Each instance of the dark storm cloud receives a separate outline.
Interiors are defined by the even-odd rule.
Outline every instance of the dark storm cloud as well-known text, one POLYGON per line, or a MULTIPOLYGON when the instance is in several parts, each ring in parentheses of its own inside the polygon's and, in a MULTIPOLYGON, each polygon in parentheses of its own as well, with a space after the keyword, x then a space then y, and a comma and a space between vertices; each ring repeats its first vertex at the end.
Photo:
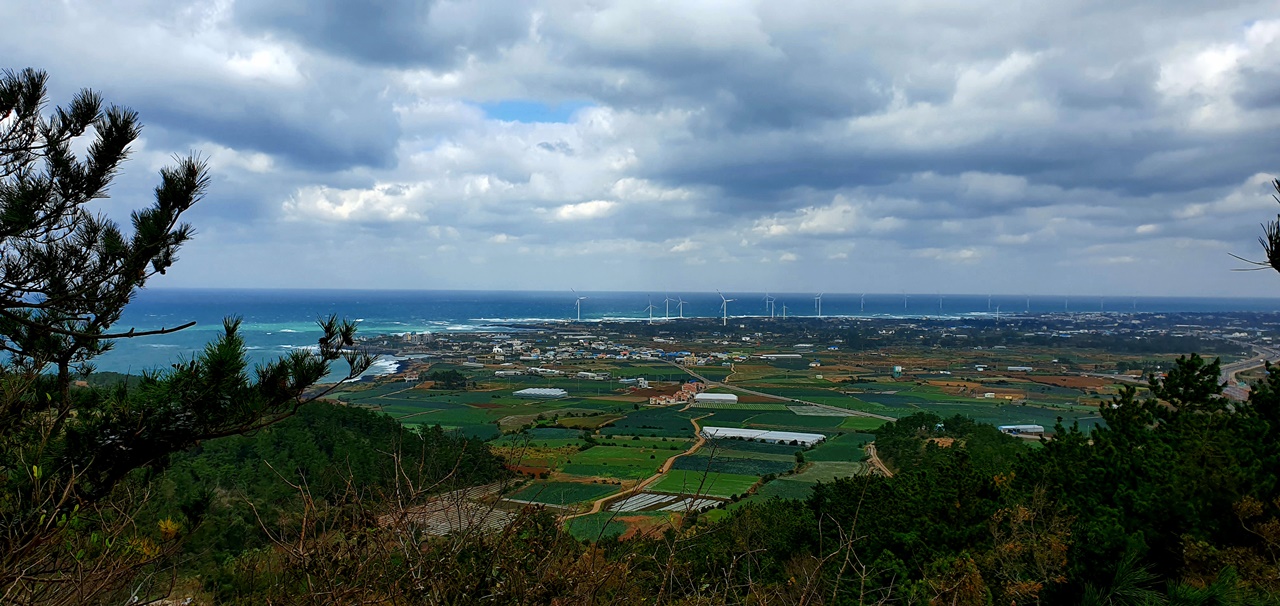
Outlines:
POLYGON ((237 21, 249 31, 281 36, 334 55, 386 66, 428 66, 447 69, 470 54, 489 56, 524 33, 530 19, 529 6, 520 2, 436 0, 376 0, 368 2, 353 2, 349 0, 274 0, 269 2, 236 2, 234 10, 237 21))
POLYGON ((395 163, 394 153, 400 134, 399 124, 388 102, 379 98, 378 92, 357 81, 346 87, 334 78, 323 83, 290 93, 272 95, 250 88, 238 94, 228 94, 213 88, 189 88, 177 94, 149 95, 136 100, 133 106, 153 124, 198 139, 205 139, 231 147, 255 150, 279 156, 295 165, 318 171, 334 171, 356 166, 389 167, 395 163))

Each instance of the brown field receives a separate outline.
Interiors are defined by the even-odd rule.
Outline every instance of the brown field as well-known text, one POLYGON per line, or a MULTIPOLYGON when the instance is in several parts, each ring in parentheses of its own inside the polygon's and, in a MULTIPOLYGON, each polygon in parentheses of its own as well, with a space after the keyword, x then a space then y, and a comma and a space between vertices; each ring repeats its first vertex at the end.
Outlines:
POLYGON ((652 516, 637 516, 619 516, 613 520, 625 524, 628 528, 619 538, 623 540, 640 537, 656 536, 661 534, 665 529, 672 527, 668 519, 652 516))
POLYGON ((629 394, 633 397, 643 398, 646 402, 649 397, 664 395, 673 395, 680 390, 679 384, 670 386, 654 387, 647 389, 637 389, 629 394))
POLYGON ((619 415, 599 415, 590 417, 563 417, 558 420, 559 425, 566 428, 579 429, 596 429, 606 424, 623 417, 619 415))
POLYGON ((1027 375, 1022 378, 1028 381, 1061 387, 1075 389, 1101 389, 1111 384, 1104 379, 1094 377, 1074 376, 1069 375, 1053 376, 1045 376, 1027 375))
POLYGON ((967 389, 971 390, 981 388, 981 384, 967 381, 939 380, 927 380, 927 384, 944 388, 967 389))

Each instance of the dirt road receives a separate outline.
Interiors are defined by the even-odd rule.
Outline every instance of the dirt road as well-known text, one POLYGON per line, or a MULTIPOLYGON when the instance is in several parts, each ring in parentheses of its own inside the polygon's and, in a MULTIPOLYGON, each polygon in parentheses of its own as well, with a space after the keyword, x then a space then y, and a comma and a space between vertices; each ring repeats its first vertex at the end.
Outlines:
POLYGON ((869 458, 868 462, 872 469, 886 477, 893 477, 894 474, 888 469, 880 459, 876 451, 874 442, 867 444, 865 451, 869 458))
POLYGON ((599 513, 608 503, 633 496, 640 493, 649 486, 661 479, 671 468, 676 460, 680 457, 694 454, 705 445, 706 439, 701 433, 701 427, 698 422, 710 414, 690 419, 695 432, 696 440, 694 444, 684 452, 671 456, 660 466, 658 472, 628 489, 621 492, 606 496, 594 502, 590 510, 581 513, 564 516, 562 520, 599 513))

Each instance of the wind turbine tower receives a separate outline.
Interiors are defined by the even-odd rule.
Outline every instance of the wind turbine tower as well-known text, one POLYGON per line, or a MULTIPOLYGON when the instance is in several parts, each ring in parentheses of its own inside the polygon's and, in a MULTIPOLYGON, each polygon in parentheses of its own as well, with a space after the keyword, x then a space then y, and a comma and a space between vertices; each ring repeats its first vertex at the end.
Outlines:
POLYGON ((665 313, 664 319, 668 321, 670 320, 669 312, 670 302, 674 300, 667 295, 664 295, 665 313))
POLYGON ((581 322, 581 301, 589 298, 585 296, 577 296, 576 290, 571 289, 571 290, 577 298, 575 302, 575 306, 577 314, 576 317, 576 321, 581 322))
POLYGON ((677 297, 679 318, 683 320, 683 305, 687 303, 681 298, 677 297))
POLYGON ((653 323, 653 311, 655 308, 650 297, 648 301, 648 305, 646 310, 649 314, 649 324, 652 325, 653 323))
POLYGON ((729 299, 725 298, 723 294, 717 291, 722 300, 722 326, 727 326, 727 305, 729 302, 736 301, 736 299, 729 299))
POLYGON ((823 318, 821 309, 822 297, 825 293, 820 293, 814 296, 815 302, 815 306, 818 318, 823 318))
POLYGON ((860 313, 865 313, 865 298, 866 294, 862 293, 860 297, 860 313))

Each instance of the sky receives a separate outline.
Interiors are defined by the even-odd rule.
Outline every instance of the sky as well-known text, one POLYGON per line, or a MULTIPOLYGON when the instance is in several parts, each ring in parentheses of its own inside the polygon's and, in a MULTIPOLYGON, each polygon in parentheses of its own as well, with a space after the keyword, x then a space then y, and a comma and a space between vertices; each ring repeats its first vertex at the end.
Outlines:
POLYGON ((153 286, 541 290, 876 292, 1143 295, 1280 296, 1280 275, 1233 271, 1245 266, 1229 254, 1260 258, 1260 225, 1280 211, 1269 183, 1280 171, 1280 6, 1274 1, 1139 2, 979 0, 755 1, 315 0, 0 0, 7 25, 0 39, 0 68, 41 68, 51 75, 51 104, 64 104, 86 86, 139 113, 145 129, 100 211, 121 219, 148 202, 160 168, 193 151, 208 159, 214 181, 206 198, 186 215, 198 232, 173 269, 153 286))

